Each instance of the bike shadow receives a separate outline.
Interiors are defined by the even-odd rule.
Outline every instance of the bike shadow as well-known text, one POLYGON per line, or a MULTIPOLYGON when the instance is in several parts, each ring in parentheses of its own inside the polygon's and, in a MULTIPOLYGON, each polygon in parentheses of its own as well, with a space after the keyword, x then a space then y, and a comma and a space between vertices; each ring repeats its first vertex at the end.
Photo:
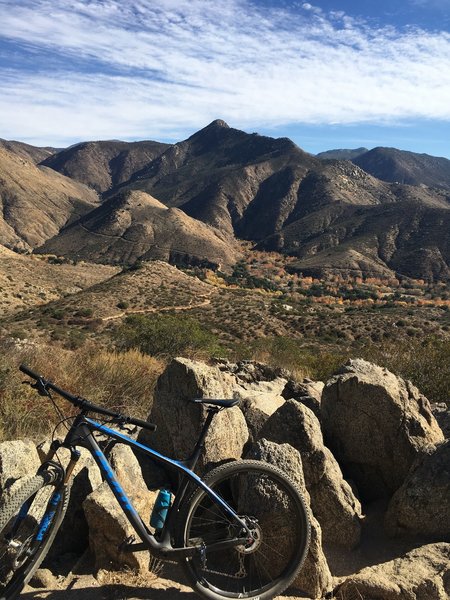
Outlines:
POLYGON ((143 588, 137 588, 132 586, 122 585, 103 585, 101 586, 78 588, 69 588, 58 590, 41 590, 29 591, 21 594, 21 598, 29 600, 118 600, 192 600, 199 597, 194 592, 181 590, 176 587, 167 587, 163 589, 143 588))

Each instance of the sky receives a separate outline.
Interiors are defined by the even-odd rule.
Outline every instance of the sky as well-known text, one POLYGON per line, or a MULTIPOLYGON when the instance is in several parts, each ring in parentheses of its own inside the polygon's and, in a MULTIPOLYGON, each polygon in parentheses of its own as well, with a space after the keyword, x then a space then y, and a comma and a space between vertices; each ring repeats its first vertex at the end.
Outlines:
POLYGON ((330 149, 387 146, 450 158, 450 0, 319 0, 312 2, 281 0, 31 0, 0 0, 0 138, 24 141, 33 145, 63 147, 87 140, 118 139, 129 141, 147 139, 170 142, 183 140, 215 119, 225 120, 232 127, 275 137, 288 137, 308 152, 316 153, 330 149))

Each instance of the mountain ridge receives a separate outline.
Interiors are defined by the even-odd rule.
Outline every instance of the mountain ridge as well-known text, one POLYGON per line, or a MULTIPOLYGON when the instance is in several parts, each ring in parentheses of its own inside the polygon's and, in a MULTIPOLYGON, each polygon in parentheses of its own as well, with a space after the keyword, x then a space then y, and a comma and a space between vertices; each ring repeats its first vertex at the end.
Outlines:
POLYGON ((442 177, 433 181, 441 185, 426 185, 424 170, 431 157, 382 148, 364 152, 352 161, 317 157, 307 153, 287 138, 271 138, 234 129, 222 120, 216 120, 182 141, 170 146, 153 142, 86 142, 52 156, 44 162, 67 172, 71 164, 78 168, 71 172, 74 179, 83 177, 102 190, 102 197, 79 214, 73 214, 41 242, 39 251, 50 251, 86 259, 89 251, 96 260, 129 263, 143 257, 176 261, 176 248, 184 249, 187 260, 206 260, 210 243, 211 262, 229 265, 238 254, 234 240, 240 238, 257 244, 258 248, 275 250, 297 257, 299 271, 310 267, 318 271, 349 270, 363 273, 398 272, 421 278, 449 278, 450 252, 447 241, 450 196, 445 186, 448 161, 436 157, 434 161, 442 177), (364 157, 379 156, 396 159, 395 165, 409 169, 420 183, 413 185, 384 180, 371 174, 369 166, 360 167, 364 157), (175 251, 155 256, 155 235, 175 251), (134 249, 120 251, 117 242, 124 235, 133 237, 134 249), (139 198, 145 207, 125 203, 127 198, 139 198), (112 230, 116 239, 108 245, 104 240, 112 230), (80 174, 84 160, 87 170, 80 174))

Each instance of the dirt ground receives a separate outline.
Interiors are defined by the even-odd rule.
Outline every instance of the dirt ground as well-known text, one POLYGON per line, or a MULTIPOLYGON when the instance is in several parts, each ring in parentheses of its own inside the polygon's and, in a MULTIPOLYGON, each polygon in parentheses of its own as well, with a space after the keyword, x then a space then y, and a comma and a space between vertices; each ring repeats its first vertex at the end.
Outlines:
MULTIPOLYGON (((97 580, 92 574, 92 558, 86 553, 69 575, 56 577, 45 569, 40 570, 40 587, 27 586, 20 597, 29 600, 193 600, 198 597, 186 584, 183 574, 178 565, 170 563, 159 563, 155 571, 147 576, 128 573, 117 573, 99 572, 97 580)), ((367 508, 363 527, 361 543, 355 550, 348 550, 336 547, 324 549, 336 585, 348 576, 367 566, 383 563, 403 555, 414 547, 421 545, 419 540, 392 540, 385 535, 382 525, 383 517, 386 507, 383 502, 376 502, 367 508)), ((307 600, 294 594, 281 596, 279 600, 307 600)))

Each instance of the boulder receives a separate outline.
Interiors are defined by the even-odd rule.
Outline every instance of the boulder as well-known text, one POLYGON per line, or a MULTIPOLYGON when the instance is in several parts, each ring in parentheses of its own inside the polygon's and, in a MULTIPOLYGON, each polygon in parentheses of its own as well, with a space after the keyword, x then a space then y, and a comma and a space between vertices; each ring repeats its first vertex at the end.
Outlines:
POLYGON ((290 380, 287 383, 281 395, 286 399, 293 399, 299 401, 310 409, 320 421, 321 419, 321 398, 324 386, 324 383, 320 381, 313 381, 309 379, 305 379, 301 382, 290 380))
POLYGON ((324 446, 320 423, 311 410, 296 400, 287 400, 266 422, 260 432, 260 437, 279 443, 288 443, 301 453, 306 486, 311 497, 311 507, 321 526, 325 542, 338 544, 351 548, 359 543, 361 531, 361 507, 350 486, 344 479, 338 464, 329 449, 324 446))
POLYGON ((441 403, 436 403, 431 405, 433 414, 444 435, 446 439, 450 439, 450 406, 443 402, 441 403))
MULTIPOLYGON (((112 570, 127 567, 137 571, 147 571, 150 560, 149 552, 124 553, 119 546, 135 532, 131 526, 106 482, 105 482, 93 492, 84 501, 83 506, 89 528, 89 543, 95 559, 95 566, 97 570, 102 569, 112 570)), ((112 465, 122 486, 136 509, 141 515, 143 519, 148 519, 151 509, 156 497, 156 492, 149 492, 144 483, 136 457, 128 446, 115 446, 111 452, 110 459, 112 465)))
POLYGON ((241 361, 237 363, 233 363, 223 360, 215 360, 221 372, 230 376, 232 396, 240 400, 240 407, 244 415, 249 431, 248 446, 258 437, 259 431, 268 417, 284 403, 284 399, 281 394, 287 383, 284 372, 280 369, 274 369, 265 364, 253 361, 241 361))
MULTIPOLYGON (((143 430, 139 439, 146 441, 156 450, 173 458, 184 459, 190 456, 201 431, 207 415, 207 408, 203 405, 190 402, 195 398, 232 398, 232 378, 228 375, 221 373, 217 367, 212 367, 203 363, 182 358, 175 358, 168 366, 159 378, 156 386, 153 407, 148 419, 158 425, 157 431, 153 433, 143 430)), ((204 449, 197 466, 200 471, 208 464, 241 457, 244 445, 248 438, 248 430, 243 414, 238 406, 224 410, 215 416, 205 441, 204 449)))
POLYGON ((4 489, 10 488, 14 482, 23 477, 34 476, 41 463, 35 444, 29 440, 14 440, 0 443, 0 497, 4 489))
POLYGON ((450 544, 443 543, 422 546, 409 552, 404 556, 379 565, 364 568, 358 573, 347 578, 335 591, 335 597, 340 600, 447 600, 450 596, 450 544))
POLYGON ((327 382, 322 397, 322 417, 325 439, 347 476, 354 480, 363 499, 370 500, 390 496, 403 482, 415 458, 430 446, 443 441, 444 437, 431 411, 429 402, 410 382, 402 379, 385 369, 361 359, 348 361, 339 373, 327 382))
MULTIPOLYGON (((80 554, 88 547, 89 539, 88 526, 82 505, 85 498, 102 484, 102 477, 100 471, 91 454, 87 449, 79 447, 80 457, 72 474, 70 498, 65 517, 50 551, 50 558, 56 557, 62 554, 69 553, 80 554), (72 535, 75 530, 77 535, 72 535)), ((70 451, 65 448, 59 448, 57 455, 64 467, 68 465, 70 458, 70 451)), ((44 461, 50 448, 50 442, 45 442, 38 447, 40 459, 44 461)))
POLYGON ((425 456, 414 465, 403 484, 395 493, 391 499, 385 519, 386 532, 391 536, 406 535, 422 536, 437 541, 450 541, 450 439, 445 442, 440 445, 430 454, 425 456))
POLYGON ((322 547, 322 534, 320 525, 312 513, 310 507, 310 498, 305 486, 301 459, 300 454, 297 450, 288 444, 278 444, 261 438, 251 448, 245 458, 262 460, 278 467, 287 474, 298 487, 302 493, 310 513, 311 533, 310 548, 302 568, 292 586, 313 598, 321 598, 330 591, 332 584, 332 577, 322 547))

